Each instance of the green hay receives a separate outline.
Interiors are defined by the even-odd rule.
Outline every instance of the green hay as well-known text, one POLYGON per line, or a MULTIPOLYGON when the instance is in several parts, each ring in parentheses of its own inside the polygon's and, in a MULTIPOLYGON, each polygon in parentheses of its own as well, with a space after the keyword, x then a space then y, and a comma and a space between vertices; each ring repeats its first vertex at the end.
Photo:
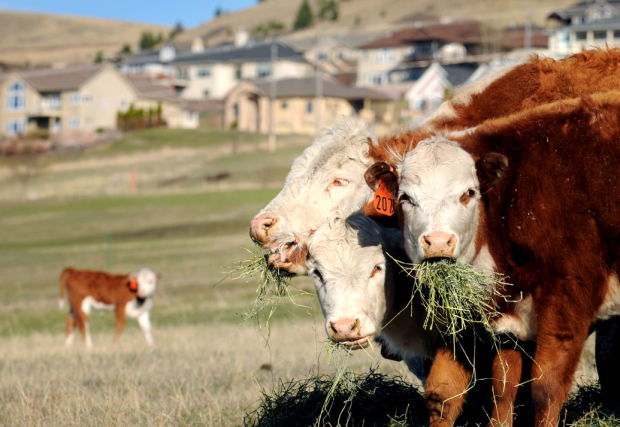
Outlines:
POLYGON ((409 277, 417 278, 414 288, 412 298, 416 296, 420 298, 426 313, 423 325, 425 329, 430 330, 436 328, 446 337, 456 343, 461 333, 472 326, 481 325, 493 335, 493 331, 491 327, 491 319, 500 315, 495 301, 495 297, 502 297, 502 290, 509 285, 502 274, 482 272, 469 265, 457 261, 441 260, 434 262, 418 264, 405 263, 394 259, 397 264, 409 277))

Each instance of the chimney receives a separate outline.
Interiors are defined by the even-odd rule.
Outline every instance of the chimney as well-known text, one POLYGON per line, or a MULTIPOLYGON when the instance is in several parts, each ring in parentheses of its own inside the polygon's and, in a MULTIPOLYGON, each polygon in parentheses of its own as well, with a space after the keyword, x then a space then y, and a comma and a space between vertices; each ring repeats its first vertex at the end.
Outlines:
POLYGON ((239 27, 235 34, 235 38, 234 43, 235 47, 241 47, 246 46, 249 40, 249 34, 247 30, 246 31, 244 27, 239 27))
POLYGON ((203 41, 201 37, 196 37, 192 40, 191 51, 193 53, 199 53, 204 52, 205 48, 203 41))
POLYGON ((173 61, 175 57, 176 51, 174 46, 167 44, 169 45, 165 45, 160 49, 159 54, 159 60, 162 62, 168 62, 173 61))

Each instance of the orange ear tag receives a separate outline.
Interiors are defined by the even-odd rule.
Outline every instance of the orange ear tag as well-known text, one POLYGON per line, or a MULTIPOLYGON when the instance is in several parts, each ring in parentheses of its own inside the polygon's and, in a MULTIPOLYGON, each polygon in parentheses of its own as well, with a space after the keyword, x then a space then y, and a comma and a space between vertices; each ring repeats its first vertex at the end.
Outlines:
POLYGON ((380 179, 380 184, 379 186, 373 195, 373 201, 376 211, 380 214, 388 216, 393 216, 395 209, 395 201, 391 193, 387 189, 384 182, 380 179))
POLYGON ((137 291, 138 290, 138 286, 137 279, 136 280, 135 278, 130 281, 129 289, 133 291, 137 291))

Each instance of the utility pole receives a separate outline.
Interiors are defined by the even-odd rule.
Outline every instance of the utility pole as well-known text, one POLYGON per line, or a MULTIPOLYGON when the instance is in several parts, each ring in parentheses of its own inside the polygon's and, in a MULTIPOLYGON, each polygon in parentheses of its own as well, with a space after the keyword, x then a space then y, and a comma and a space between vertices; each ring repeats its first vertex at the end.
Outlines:
POLYGON ((320 63, 321 59, 320 42, 321 40, 317 32, 317 37, 316 62, 315 85, 316 123, 316 131, 317 137, 320 133, 321 127, 321 100, 323 93, 323 83, 320 63))
POLYGON ((277 58, 277 44, 272 41, 270 54, 271 58, 270 71, 269 109, 269 129, 268 146, 268 150, 272 152, 276 150, 276 138, 274 126, 274 104, 276 97, 276 87, 275 66, 277 58))
POLYGON ((528 11, 526 15, 527 19, 524 37, 524 48, 528 51, 532 49, 532 12, 528 11))

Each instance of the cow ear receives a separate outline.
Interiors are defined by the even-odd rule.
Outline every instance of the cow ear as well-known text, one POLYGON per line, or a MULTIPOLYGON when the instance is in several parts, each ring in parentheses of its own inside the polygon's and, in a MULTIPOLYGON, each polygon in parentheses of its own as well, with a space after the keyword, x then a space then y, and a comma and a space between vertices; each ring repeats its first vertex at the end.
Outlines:
POLYGON ((490 190, 498 182, 503 178, 508 167, 508 159, 505 155, 495 152, 489 152, 479 159, 476 163, 476 167, 481 189, 484 192, 490 190))
POLYGON ((379 187, 379 182, 382 181, 389 192, 394 196, 398 190, 398 174, 394 166, 386 162, 376 162, 366 170, 364 177, 369 187, 374 191, 379 187))

